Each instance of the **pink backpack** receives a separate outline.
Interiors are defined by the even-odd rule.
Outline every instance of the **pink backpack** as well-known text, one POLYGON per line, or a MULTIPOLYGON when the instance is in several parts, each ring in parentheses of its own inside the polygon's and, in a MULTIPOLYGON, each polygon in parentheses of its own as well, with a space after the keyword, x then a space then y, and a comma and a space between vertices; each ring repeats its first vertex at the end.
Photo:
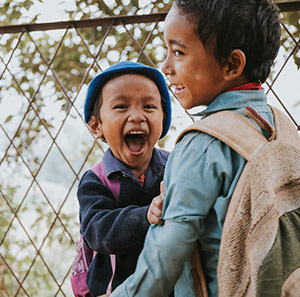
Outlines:
MULTIPOLYGON (((80 240, 77 246, 77 254, 72 265, 71 272, 71 284, 73 291, 75 297, 90 297, 89 289, 86 284, 87 274, 90 265, 93 259, 97 252, 91 250, 85 243, 81 234, 80 235, 80 240)), ((120 189, 120 184, 119 180, 109 180, 106 176, 105 171, 103 166, 103 162, 100 162, 91 169, 99 178, 103 185, 110 189, 114 197, 115 201, 118 201, 120 189)), ((113 274, 108 286, 107 291, 108 295, 112 290, 112 282, 114 277, 116 264, 115 263, 116 260, 115 255, 110 255, 113 274)))

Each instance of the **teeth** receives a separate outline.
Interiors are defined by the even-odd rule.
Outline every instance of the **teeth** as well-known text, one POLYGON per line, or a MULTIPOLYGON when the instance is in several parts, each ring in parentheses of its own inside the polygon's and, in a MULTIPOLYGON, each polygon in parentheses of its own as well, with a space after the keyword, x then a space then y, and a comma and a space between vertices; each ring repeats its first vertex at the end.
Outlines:
POLYGON ((140 131, 132 131, 127 134, 135 135, 139 135, 137 134, 141 135, 139 134, 144 134, 144 132, 140 131))
POLYGON ((180 85, 172 85, 172 90, 175 91, 180 91, 186 88, 184 87, 186 86, 180 85))

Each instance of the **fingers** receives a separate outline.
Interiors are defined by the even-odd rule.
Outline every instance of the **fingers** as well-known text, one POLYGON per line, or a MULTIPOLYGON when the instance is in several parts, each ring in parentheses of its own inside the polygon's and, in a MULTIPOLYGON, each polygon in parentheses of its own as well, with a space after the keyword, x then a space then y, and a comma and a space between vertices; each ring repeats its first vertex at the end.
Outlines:
POLYGON ((159 214, 158 212, 157 215, 161 216, 163 205, 163 200, 161 195, 159 196, 158 196, 153 199, 154 205, 157 211, 161 213, 159 214))
POLYGON ((150 224, 155 224, 160 225, 160 226, 164 224, 164 221, 161 219, 163 206, 163 200, 162 198, 164 194, 164 189, 163 180, 160 184, 160 195, 154 198, 151 203, 149 209, 148 208, 147 218, 150 224))
POLYGON ((164 192, 164 187, 163 180, 160 184, 160 195, 163 196, 164 192))
POLYGON ((156 218, 155 223, 152 223, 157 225, 160 226, 164 225, 164 220, 162 219, 157 219, 156 218))
POLYGON ((158 196, 154 198, 151 204, 151 213, 155 216, 159 218, 160 216, 161 218, 162 213, 163 201, 161 197, 162 196, 158 196))
POLYGON ((163 220, 161 219, 160 218, 162 214, 163 201, 161 197, 162 196, 158 196, 153 199, 151 204, 148 210, 147 217, 148 220, 150 224, 164 225, 163 224, 163 220))
POLYGON ((150 218, 148 215, 148 220, 150 224, 155 224, 161 226, 165 223, 164 222, 163 220, 158 218, 155 216, 151 215, 150 218))

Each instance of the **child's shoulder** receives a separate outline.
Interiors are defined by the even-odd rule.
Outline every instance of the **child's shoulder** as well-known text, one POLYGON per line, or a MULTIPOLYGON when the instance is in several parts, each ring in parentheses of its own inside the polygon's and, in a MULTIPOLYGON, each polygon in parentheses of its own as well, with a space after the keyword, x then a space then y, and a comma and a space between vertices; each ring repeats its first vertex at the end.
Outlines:
POLYGON ((166 157, 167 158, 169 156, 170 152, 164 149, 156 148, 154 149, 157 150, 160 155, 166 157))
POLYGON ((92 169, 88 169, 88 170, 84 172, 84 173, 80 179, 79 185, 84 184, 82 183, 94 182, 98 182, 99 180, 99 179, 95 173, 94 173, 92 169))
POLYGON ((166 163, 168 158, 170 154, 170 152, 166 150, 158 148, 154 148, 153 153, 154 158, 156 161, 156 162, 165 164, 166 163))
POLYGON ((197 124, 197 122, 195 122, 195 123, 189 126, 182 131, 177 137, 175 144, 175 148, 177 148, 177 150, 188 149, 194 149, 201 152, 201 148, 206 149, 213 142, 217 140, 216 138, 208 134, 201 131, 196 128, 197 124))

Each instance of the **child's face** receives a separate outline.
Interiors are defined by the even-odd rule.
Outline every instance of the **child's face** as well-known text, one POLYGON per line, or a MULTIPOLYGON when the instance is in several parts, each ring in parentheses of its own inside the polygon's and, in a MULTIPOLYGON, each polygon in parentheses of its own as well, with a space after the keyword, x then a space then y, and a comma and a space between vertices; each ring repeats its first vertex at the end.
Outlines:
POLYGON ((194 28, 194 24, 190 22, 184 14, 180 12, 176 5, 173 5, 167 16, 165 23, 164 36, 168 49, 168 56, 164 63, 162 70, 167 75, 169 75, 170 81, 174 88, 174 92, 183 107, 186 109, 201 105, 207 105, 220 93, 226 89, 225 82, 223 76, 224 71, 214 56, 212 49, 204 48, 202 43, 194 28))
POLYGON ((110 147, 115 157, 128 165, 136 176, 138 177, 145 172, 151 160, 153 148, 160 137, 162 133, 163 125, 163 111, 161 101, 161 96, 157 85, 150 79, 141 75, 135 74, 125 74, 112 79, 102 88, 102 104, 100 110, 101 123, 99 125, 100 133, 102 132, 110 147))

